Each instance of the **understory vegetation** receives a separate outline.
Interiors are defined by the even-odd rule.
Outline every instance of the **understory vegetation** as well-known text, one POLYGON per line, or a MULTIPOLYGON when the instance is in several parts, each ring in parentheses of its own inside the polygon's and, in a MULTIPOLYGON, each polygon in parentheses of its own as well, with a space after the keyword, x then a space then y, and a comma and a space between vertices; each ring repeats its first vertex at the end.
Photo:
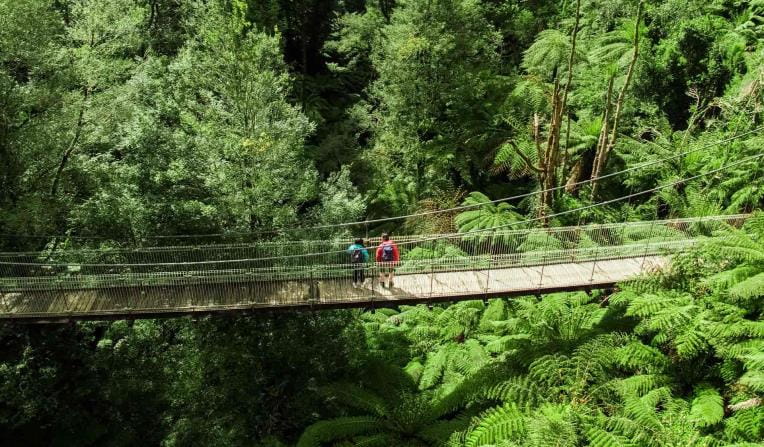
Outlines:
MULTIPOLYGON (((326 240, 364 236, 474 232, 477 243, 511 243, 489 230, 712 216, 750 214, 742 226, 718 225, 691 252, 677 256, 667 268, 607 291, 576 292, 383 309, 259 313, 207 317, 36 324, 0 320, 0 444, 11 446, 467 446, 631 446, 635 447, 754 446, 764 443, 764 87, 764 2, 755 0, 0 0, 0 253, 36 251, 45 259, 73 248, 108 249, 235 242, 326 240)), ((426 260, 467 257, 455 244, 435 243, 404 252, 400 274, 426 260)), ((517 249, 526 258, 561 241, 534 229, 517 249)), ((622 246, 647 240, 637 226, 624 229, 622 246)), ((589 250, 601 243, 582 236, 575 247, 589 250)), ((484 267, 485 261, 473 255, 464 265, 484 267)))

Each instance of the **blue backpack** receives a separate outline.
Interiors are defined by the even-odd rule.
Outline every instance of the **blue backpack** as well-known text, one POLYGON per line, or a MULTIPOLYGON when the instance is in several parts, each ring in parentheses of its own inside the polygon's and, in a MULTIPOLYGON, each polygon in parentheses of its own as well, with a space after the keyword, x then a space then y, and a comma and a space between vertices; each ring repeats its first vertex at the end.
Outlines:
POLYGON ((382 261, 387 262, 392 262, 394 259, 394 250, 392 244, 388 243, 383 245, 382 250, 382 261))

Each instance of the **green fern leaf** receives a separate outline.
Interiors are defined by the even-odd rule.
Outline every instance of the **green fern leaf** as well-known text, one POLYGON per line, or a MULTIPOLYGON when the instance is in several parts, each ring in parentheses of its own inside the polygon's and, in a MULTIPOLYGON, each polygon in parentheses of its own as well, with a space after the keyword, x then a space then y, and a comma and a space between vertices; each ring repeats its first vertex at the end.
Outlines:
POLYGON ((632 445, 626 438, 607 431, 595 426, 588 426, 585 431, 586 435, 590 442, 590 447, 631 447, 632 445))
POLYGON ((722 420, 724 416, 724 406, 723 399, 716 389, 707 385, 696 388, 695 395, 692 401, 690 413, 690 417, 698 427, 705 427, 716 424, 722 420))
POLYGON ((464 445, 467 447, 476 447, 485 445, 494 444, 500 441, 509 439, 518 438, 524 435, 524 422, 522 414, 513 403, 509 403, 502 406, 491 409, 478 416, 480 421, 475 428, 470 431, 466 437, 464 445))
POLYGON ((756 298, 764 297, 764 271, 755 275, 736 284, 729 289, 730 296, 742 300, 749 301, 756 298))
POLYGON ((322 443, 349 438, 361 434, 372 434, 384 429, 379 419, 366 416, 360 417, 344 417, 318 422, 308 427, 298 441, 296 447, 321 447, 322 443))

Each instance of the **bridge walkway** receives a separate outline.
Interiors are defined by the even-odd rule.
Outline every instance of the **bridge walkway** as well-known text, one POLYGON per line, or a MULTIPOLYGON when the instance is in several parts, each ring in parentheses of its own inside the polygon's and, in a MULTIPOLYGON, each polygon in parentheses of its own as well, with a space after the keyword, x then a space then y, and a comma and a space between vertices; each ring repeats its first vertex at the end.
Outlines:
POLYGON ((374 307, 507 296, 514 296, 612 287, 619 283, 664 267, 667 263, 667 257, 654 255, 637 257, 476 270, 402 274, 396 276, 393 288, 382 288, 372 267, 363 287, 354 288, 349 277, 320 279, 313 282, 297 280, 150 286, 146 287, 119 287, 95 289, 12 292, 0 294, 0 319, 15 319, 33 321, 48 321, 166 317, 179 315, 286 309, 374 307))

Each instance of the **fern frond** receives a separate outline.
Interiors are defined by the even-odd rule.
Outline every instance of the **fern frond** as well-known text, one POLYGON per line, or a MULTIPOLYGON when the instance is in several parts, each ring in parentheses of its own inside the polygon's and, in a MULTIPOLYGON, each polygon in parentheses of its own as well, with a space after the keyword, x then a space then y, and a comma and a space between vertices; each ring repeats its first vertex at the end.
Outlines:
POLYGON ((440 445, 447 441, 452 434, 466 429, 469 426, 470 418, 464 416, 460 416, 453 419, 444 421, 439 421, 431 424, 419 431, 418 436, 428 441, 433 445, 440 445))
POLYGON ((360 436, 353 438, 352 447, 386 447, 392 445, 396 445, 400 443, 400 439, 388 433, 380 433, 368 436, 360 436))
POLYGON ((715 388, 707 385, 697 387, 691 406, 690 415, 691 420, 699 427, 705 427, 716 424, 722 420, 724 416, 724 406, 722 397, 715 388))
POLYGON ((747 387, 755 392, 764 393, 764 370, 751 370, 742 375, 739 381, 740 384, 747 387))
POLYGON ((617 381, 617 388, 622 395, 627 396, 642 396, 652 390, 666 385, 669 380, 668 376, 660 374, 642 374, 638 375, 634 375, 617 381))
POLYGON ((486 344, 486 350, 495 353, 500 353, 510 351, 517 348, 526 343, 531 339, 531 335, 522 333, 520 334, 514 334, 502 336, 495 339, 486 344))
POLYGON ((676 335, 674 339, 674 344, 680 358, 689 359, 694 357, 708 350, 709 344, 702 328, 697 325, 688 326, 682 333, 676 335))
POLYGON ((445 367, 446 361, 448 357, 448 347, 440 347, 438 350, 428 356, 423 368, 419 382, 419 388, 423 390, 430 388, 436 384, 442 375, 445 367))
POLYGON ((615 361, 620 365, 627 368, 652 371, 653 370, 660 370, 668 365, 668 358, 658 349, 644 344, 639 341, 633 341, 628 344, 615 350, 615 361))
POLYGON ((518 438, 524 435, 525 427, 522 413, 519 411, 514 403, 509 403, 500 407, 496 407, 486 411, 479 416, 479 422, 476 427, 470 430, 466 436, 464 443, 465 447, 477 447, 496 443, 503 440, 518 438))
POLYGON ((321 447, 322 443, 349 438, 362 434, 372 434, 383 430, 384 428, 380 420, 374 417, 362 416, 360 417, 344 417, 328 420, 318 422, 308 427, 299 439, 296 445, 298 447, 321 447))
POLYGON ((505 301, 501 299, 492 299, 489 303, 487 308, 483 312, 480 320, 479 327, 482 331, 490 331, 493 327, 492 323, 496 321, 502 321, 507 319, 507 307, 505 301))
POLYGON ((497 385, 488 388, 484 391, 483 396, 489 399, 505 402, 515 402, 519 407, 533 406, 540 400, 546 400, 537 384, 527 376, 515 376, 497 385))
POLYGON ((721 288, 728 288, 760 272, 760 269, 751 265, 743 264, 734 268, 720 272, 707 278, 703 282, 706 284, 721 288))
POLYGON ((764 406, 758 406, 735 412, 734 416, 724 419, 724 431, 727 438, 737 440, 743 441, 760 442, 764 433, 764 406))
POLYGON ((404 367, 404 371, 410 376, 415 383, 420 383, 421 376, 424 370, 424 365, 417 359, 413 359, 404 367))
POLYGON ((578 445, 577 427, 573 415, 574 414, 570 406, 562 404, 555 405, 545 404, 530 417, 527 426, 528 437, 529 445, 540 446, 574 446, 578 445))
POLYGON ((628 416, 640 424, 652 430, 656 430, 660 429, 661 423, 659 418, 656 413, 657 398, 660 394, 655 392, 662 389, 658 388, 646 393, 643 397, 631 396, 627 396, 624 401, 624 407, 628 416))
POLYGON ((632 445, 625 437, 614 434, 596 426, 588 426, 585 430, 586 435, 590 442, 590 447, 631 447, 632 445))
POLYGON ((748 278, 736 284, 729 289, 729 295, 740 300, 749 301, 757 298, 764 297, 764 271, 754 276, 748 278))
POLYGON ((371 413, 377 416, 383 416, 387 411, 387 405, 385 400, 381 397, 365 389, 353 384, 347 383, 330 384, 323 388, 322 392, 328 396, 336 398, 343 404, 349 407, 371 413))

